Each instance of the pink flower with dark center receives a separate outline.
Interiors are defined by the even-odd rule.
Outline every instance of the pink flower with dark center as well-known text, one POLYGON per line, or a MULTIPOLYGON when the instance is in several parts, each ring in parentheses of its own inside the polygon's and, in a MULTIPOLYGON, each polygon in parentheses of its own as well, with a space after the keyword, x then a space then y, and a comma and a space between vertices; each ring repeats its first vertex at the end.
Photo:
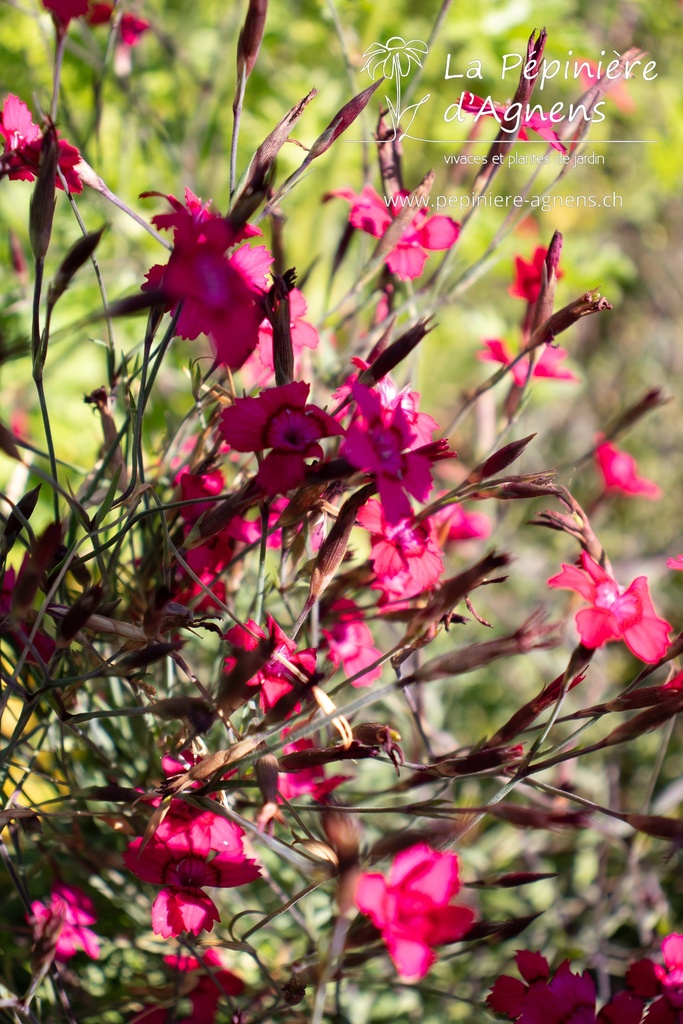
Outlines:
POLYGON ((271 449, 270 453, 261 463, 256 478, 267 494, 273 496, 299 486, 306 477, 306 458, 322 459, 324 454, 318 440, 326 437, 343 434, 343 429, 334 418, 316 406, 305 404, 311 387, 302 381, 264 390, 257 398, 238 398, 231 407, 222 411, 220 432, 233 449, 243 452, 253 452, 271 449))
POLYGON ((93 902, 82 890, 56 881, 52 888, 51 899, 49 906, 37 901, 31 904, 33 936, 36 941, 41 938, 47 926, 53 924, 55 917, 61 917, 63 922, 59 931, 56 947, 56 961, 65 962, 82 949, 91 959, 98 959, 100 950, 98 935, 88 925, 95 924, 97 919, 93 902))
POLYGON ((436 526, 430 518, 416 522, 412 515, 395 523, 389 522, 382 505, 372 498, 358 513, 358 523, 372 534, 371 561, 378 580, 372 586, 382 591, 385 597, 404 598, 412 597, 432 588, 443 571, 442 553, 437 541, 436 526))
MULTIPOLYGON (((502 126, 506 126, 509 130, 519 122, 521 126, 518 133, 518 138, 524 141, 528 140, 527 128, 532 130, 543 138, 554 148, 564 154, 566 150, 557 133, 551 126, 553 122, 550 115, 532 110, 529 103, 520 111, 511 109, 516 105, 503 105, 493 102, 489 96, 485 99, 470 92, 465 92, 459 104, 461 110, 474 114, 476 123, 483 116, 492 116, 502 126)), ((510 130, 510 136, 514 133, 510 130)))
POLYGON ((635 460, 631 455, 618 449, 609 442, 605 441, 596 448, 595 456, 604 480, 606 492, 617 492, 634 496, 641 496, 653 500, 659 499, 662 495, 661 489, 652 481, 637 475, 637 468, 635 460))
POLYGON ((441 853, 422 843, 399 853, 391 866, 388 879, 380 874, 370 873, 362 874, 357 883, 355 901, 361 912, 367 914, 380 931, 400 976, 409 981, 422 978, 436 959, 431 946, 459 941, 474 922, 474 912, 468 908, 451 904, 460 889, 457 855, 450 853, 441 853))
MULTIPOLYGON (((387 267, 402 280, 412 280, 420 276, 430 251, 450 249, 459 238, 460 224, 447 217, 438 215, 430 216, 426 210, 420 210, 406 228, 396 246, 384 257, 387 267)), ((342 189, 329 193, 326 198, 337 197, 344 199, 351 204, 349 221, 352 226, 377 238, 382 237, 394 219, 402 210, 404 201, 410 194, 405 191, 397 193, 389 202, 384 202, 370 185, 366 185, 358 195, 349 189, 342 189)))
POLYGON ((256 347, 259 328, 264 316, 262 301, 266 291, 266 275, 273 259, 264 246, 241 246, 228 256, 227 252, 240 238, 256 233, 255 229, 237 234, 222 217, 212 214, 188 189, 185 208, 172 196, 167 197, 173 208, 173 213, 153 218, 159 226, 174 230, 174 247, 167 266, 156 265, 147 273, 143 290, 161 290, 167 294, 171 309, 178 301, 183 303, 177 326, 178 335, 192 340, 203 333, 210 337, 218 359, 232 369, 239 369, 256 347))
MULTIPOLYGON (((531 374, 532 378, 551 378, 573 382, 578 382, 579 378, 565 367, 559 365, 568 355, 567 351, 561 348, 550 345, 543 345, 540 357, 535 364, 531 374)), ((504 341, 500 339, 489 339, 484 341, 485 350, 477 352, 477 358, 481 361, 499 363, 506 366, 513 361, 514 355, 504 341)), ((512 368, 511 373, 515 384, 519 387, 523 387, 527 380, 529 371, 529 357, 524 355, 512 368)))
MULTIPOLYGON (((362 619, 363 612, 350 600, 342 598, 334 602, 325 613, 324 621, 333 620, 332 630, 323 628, 321 632, 326 639, 329 650, 327 657, 336 667, 342 666, 346 675, 350 677, 371 665, 383 655, 375 646, 371 630, 362 619)), ((378 666, 353 681, 352 686, 370 686, 382 673, 382 667, 378 666)))
POLYGON ((251 882, 260 876, 260 870, 254 861, 243 856, 236 858, 231 851, 218 853, 212 860, 207 860, 206 836, 201 833, 193 834, 190 828, 179 842, 176 836, 161 842, 156 835, 141 852, 142 838, 134 840, 123 855, 126 866, 144 881, 164 885, 152 907, 152 924, 154 932, 164 937, 177 936, 183 931, 189 931, 196 935, 204 930, 211 931, 215 922, 220 920, 217 908, 208 895, 203 891, 203 887, 233 887, 251 882))
POLYGON ((664 966, 647 959, 636 961, 629 969, 626 975, 626 983, 635 995, 646 1000, 655 1000, 648 1009, 646 1020, 648 1024, 683 1024, 683 934, 673 933, 664 938, 661 945, 664 962, 664 966))
MULTIPOLYGON (((11 179, 33 181, 38 174, 43 135, 39 127, 33 123, 31 114, 26 104, 15 95, 10 94, 5 98, 0 118, 0 135, 4 140, 3 154, 0 158, 0 178, 5 174, 11 179)), ((63 139, 58 139, 58 165, 71 192, 80 193, 83 187, 81 180, 75 169, 81 158, 78 149, 63 139)), ((61 180, 57 174, 55 181, 57 187, 64 190, 61 180)))
POLYGON ((669 645, 668 634, 672 628, 670 624, 657 616, 652 602, 646 576, 639 577, 625 590, 597 563, 585 552, 581 553, 582 568, 563 564, 561 573, 548 580, 548 585, 552 587, 573 590, 593 605, 578 612, 575 621, 582 643, 592 650, 612 641, 622 639, 636 657, 648 663, 655 663, 663 657, 669 645))
MULTIPOLYGON (((316 668, 316 653, 313 648, 297 652, 296 643, 288 638, 272 617, 268 614, 266 622, 270 638, 275 644, 273 655, 269 660, 249 681, 248 686, 260 686, 259 696, 261 708, 266 712, 297 685, 302 685, 302 679, 308 680, 312 678, 316 668), (294 671, 277 658, 282 655, 292 667, 294 671)), ((259 639, 264 639, 267 635, 252 619, 246 623, 248 630, 239 625, 232 627, 225 635, 225 639, 237 647, 247 650, 253 650, 257 647, 259 639)), ((235 665, 235 659, 229 656, 225 660, 225 670, 228 674, 235 665)))
POLYGON ((375 475, 379 492, 387 522, 395 524, 412 516, 412 510, 406 491, 421 501, 425 501, 432 487, 430 457, 410 450, 415 444, 416 434, 408 416, 399 404, 387 409, 375 391, 357 383, 352 386, 353 395, 362 416, 349 427, 342 453, 353 466, 375 475))

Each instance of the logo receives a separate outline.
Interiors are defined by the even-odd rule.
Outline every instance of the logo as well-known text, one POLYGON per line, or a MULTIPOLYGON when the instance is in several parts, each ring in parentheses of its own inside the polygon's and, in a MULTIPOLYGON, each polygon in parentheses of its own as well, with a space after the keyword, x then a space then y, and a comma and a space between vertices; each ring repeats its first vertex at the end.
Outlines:
POLYGON ((422 61, 428 52, 428 46, 424 41, 417 39, 406 40, 399 36, 393 36, 384 43, 375 43, 366 49, 363 55, 366 60, 361 70, 368 72, 374 82, 378 73, 395 82, 395 102, 385 95, 391 119, 395 137, 400 141, 406 137, 419 108, 431 97, 427 93, 420 101, 403 107, 404 97, 402 89, 402 79, 407 78, 415 66, 422 69, 422 61))

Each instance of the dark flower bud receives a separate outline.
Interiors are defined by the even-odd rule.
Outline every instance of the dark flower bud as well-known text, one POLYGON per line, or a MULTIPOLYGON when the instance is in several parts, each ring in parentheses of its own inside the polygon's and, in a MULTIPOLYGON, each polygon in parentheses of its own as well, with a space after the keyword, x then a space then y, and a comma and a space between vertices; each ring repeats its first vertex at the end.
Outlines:
POLYGON ((60 265, 49 287, 47 298, 48 307, 52 308, 64 292, 79 269, 93 254, 107 226, 105 223, 98 231, 88 233, 76 241, 69 250, 66 256, 60 265))
POLYGON ((56 177, 59 153, 56 131, 53 124, 49 124, 43 136, 40 156, 39 169, 30 204, 29 223, 29 234, 32 251, 36 261, 43 261, 47 252, 51 236, 55 204, 56 177))
POLYGON ((249 0, 249 6, 243 27, 239 36, 237 50, 237 59, 238 77, 248 78, 251 73, 256 62, 264 31, 267 11, 267 0, 249 0))

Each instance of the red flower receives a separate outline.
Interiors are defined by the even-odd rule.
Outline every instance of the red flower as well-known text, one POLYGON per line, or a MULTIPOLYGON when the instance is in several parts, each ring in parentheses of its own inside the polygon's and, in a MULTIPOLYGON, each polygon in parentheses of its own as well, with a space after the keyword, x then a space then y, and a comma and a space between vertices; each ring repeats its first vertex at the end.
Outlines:
POLYGON ((334 418, 316 406, 305 404, 311 387, 302 381, 262 391, 258 398, 238 398, 231 407, 223 411, 220 426, 221 434, 236 451, 253 452, 271 449, 270 453, 260 464, 257 479, 267 494, 273 496, 299 486, 305 479, 307 458, 322 459, 324 454, 319 442, 322 438, 345 433, 334 418))
POLYGON ((95 908, 90 898, 78 888, 56 882, 52 888, 51 900, 49 906, 37 901, 31 904, 33 936, 36 941, 42 936, 48 924, 53 925, 56 917, 62 919, 56 946, 56 961, 65 962, 76 954, 78 950, 83 950, 91 959, 99 959, 99 937, 87 926, 96 923, 95 908))
MULTIPOLYGON (((143 290, 162 289, 168 297, 171 307, 181 300, 183 303, 177 326, 179 337, 193 339, 204 333, 211 337, 218 359, 232 369, 239 369, 256 347, 259 327, 263 319, 262 301, 266 290, 265 279, 273 258, 263 246, 242 246, 227 256, 227 251, 240 239, 260 232, 253 228, 236 234, 223 218, 210 212, 190 191, 186 189, 186 207, 172 196, 166 196, 174 211, 151 218, 159 228, 174 230, 174 247, 167 266, 155 265, 148 272, 143 290)), ((142 193, 146 196, 161 193, 142 193)))
MULTIPOLYGON (((509 289, 509 294, 523 299, 530 304, 534 304, 538 299, 541 287, 543 270, 548 250, 543 247, 537 247, 530 262, 519 256, 515 256, 515 265, 516 279, 509 289)), ((563 272, 557 270, 557 278, 559 279, 563 276, 563 272)))
MULTIPOLYGON (((376 661, 382 656, 380 651, 374 647, 374 641, 370 629, 362 620, 362 613, 352 601, 342 598, 332 604, 325 615, 334 621, 333 629, 321 629, 329 648, 328 659, 336 667, 342 666, 347 676, 351 677, 376 661)), ((382 673, 382 667, 378 666, 355 679, 352 686, 370 686, 382 673)))
MULTIPOLYGON (((170 955, 164 956, 164 963, 182 975, 191 975, 175 982, 177 990, 188 996, 192 1006, 191 1016, 177 1020, 177 1024, 212 1024, 216 1014, 222 993, 229 996, 242 994, 244 990, 244 982, 225 967, 222 952, 214 948, 210 948, 201 957, 170 955)), ((147 1010, 135 1018, 142 1024, 164 1024, 177 1019, 172 1010, 161 1007, 147 1010)))
POLYGON ((163 840, 156 835, 141 852, 142 837, 131 842, 123 857, 126 866, 144 881, 165 885, 152 906, 152 924, 154 932, 164 937, 177 936, 183 931, 189 931, 196 935, 203 930, 211 931, 215 922, 220 920, 216 906, 203 890, 204 886, 233 887, 251 882, 260 876, 260 870, 254 861, 245 858, 243 854, 236 856, 234 849, 219 853, 209 861, 206 835, 189 827, 186 832, 178 833, 163 840))
POLYGON ((391 867, 388 880, 380 874, 361 874, 357 884, 355 902, 361 911, 369 916, 381 933, 400 976, 410 981, 422 978, 436 959, 431 946, 458 941, 468 931, 474 919, 473 911, 465 907, 452 905, 451 900, 459 893, 458 859, 455 854, 437 852, 424 843, 403 851, 397 855, 391 867))
POLYGON ((348 430, 346 443, 342 452, 351 464, 360 469, 375 475, 387 522, 395 524, 413 515, 406 491, 422 502, 426 499, 432 487, 430 457, 409 450, 415 445, 416 433, 402 406, 385 407, 378 393, 357 383, 352 386, 352 392, 362 415, 348 430))
POLYGON ((403 598, 413 597, 433 587, 443 571, 442 553, 436 538, 436 527, 431 518, 416 522, 412 515, 395 523, 389 522, 379 501, 372 499, 358 513, 358 523, 372 534, 371 561, 378 580, 372 586, 381 590, 386 597, 403 598))
POLYGON ((611 1024, 640 1024, 643 1007, 642 1002, 627 993, 620 993, 596 1015, 595 1003, 596 995, 594 983, 588 973, 576 974, 571 971, 569 961, 564 961, 551 978, 548 962, 540 953, 520 949, 514 958, 524 981, 504 974, 495 982, 486 1001, 492 1010, 522 1024, 611 1024))
MULTIPOLYGON (((0 177, 6 173, 10 179, 32 181, 38 173, 43 134, 39 127, 33 123, 29 107, 14 94, 10 94, 5 98, 0 119, 0 135, 4 140, 4 152, 0 160, 0 177)), ((79 175, 75 169, 81 158, 78 149, 63 139, 58 139, 59 152, 58 165, 71 192, 80 193, 83 187, 79 175)), ((63 190, 60 178, 56 175, 56 186, 63 190)))
MULTIPOLYGON (((514 126, 521 114, 521 126, 518 133, 519 139, 526 141, 528 137, 527 128, 537 133, 554 148, 565 155, 566 149, 556 131, 548 126, 553 123, 549 115, 531 111, 528 103, 525 109, 514 113, 508 124, 508 128, 514 126)), ((483 116, 492 116, 501 126, 506 124, 511 105, 506 106, 493 102, 490 97, 482 98, 470 92, 464 92, 459 104, 460 108, 467 112, 475 114, 475 123, 483 116), (464 98, 469 96, 468 101, 464 98)))
MULTIPOLYGON (((296 683, 302 681, 276 656, 281 655, 306 679, 312 678, 316 664, 316 654, 314 648, 297 652, 296 643, 287 637, 272 617, 268 614, 266 622, 270 638, 275 644, 272 658, 247 683, 251 686, 260 686, 260 702, 262 710, 267 711, 275 705, 279 700, 293 689, 296 683)), ((257 647, 259 639, 265 638, 266 634, 252 619, 246 623, 250 631, 237 624, 225 633, 225 639, 237 647, 250 651, 257 647)), ((225 661, 225 671, 229 673, 235 665, 235 659, 229 656, 225 661)))
POLYGON ((663 657, 669 645, 668 634, 672 627, 669 623, 657 616, 652 602, 646 577, 639 577, 625 590, 586 553, 582 552, 581 558, 582 568, 563 564, 561 573, 548 580, 548 586, 576 591, 593 606, 579 611, 576 616, 576 626, 583 644, 592 650, 614 640, 622 640, 636 657, 648 663, 655 663, 663 657))
POLYGON ((72 18, 75 18, 86 14, 88 10, 88 0, 42 0, 44 7, 55 15, 58 20, 63 26, 67 26, 72 18))
MULTIPOLYGON (((437 251, 451 248, 457 242, 461 226, 450 218, 438 215, 430 216, 426 210, 419 210, 402 235, 398 243, 385 257, 385 262, 389 269, 402 280, 411 280, 420 276, 430 251, 437 251)), ((410 195, 405 191, 399 192, 387 204, 370 185, 366 185, 359 195, 347 188, 329 193, 328 197, 340 197, 351 203, 349 222, 353 227, 362 230, 376 238, 382 237, 392 221, 403 209, 403 200, 410 195)))
MULTIPOLYGON (((569 370, 558 365, 564 360, 568 353, 564 349, 550 345, 543 345, 541 356, 535 364, 531 376, 535 378, 554 378, 578 383, 579 378, 569 370)), ((514 357, 505 342, 499 339, 484 340, 485 351, 477 351, 477 357, 480 361, 493 362, 509 365, 514 357)), ((513 366, 511 371, 514 382, 519 387, 523 387, 527 379, 529 368, 529 357, 525 356, 513 366)))
POLYGON ((620 450, 606 440, 597 447, 595 456, 604 479, 606 492, 619 492, 630 495, 639 495, 654 500, 660 499, 662 493, 661 489, 652 481, 638 476, 635 459, 627 453, 620 450))
POLYGON ((661 945, 665 966, 655 963, 648 958, 635 962, 629 969, 626 975, 626 983, 635 995, 646 1000, 655 999, 647 1013, 647 1024, 683 1024, 683 934, 672 933, 664 939, 661 945))

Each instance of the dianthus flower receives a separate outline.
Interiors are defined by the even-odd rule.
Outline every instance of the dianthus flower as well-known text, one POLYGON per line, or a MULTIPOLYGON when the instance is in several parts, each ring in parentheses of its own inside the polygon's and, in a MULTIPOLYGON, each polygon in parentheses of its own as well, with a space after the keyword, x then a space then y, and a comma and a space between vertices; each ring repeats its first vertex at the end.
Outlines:
POLYGON ((547 960, 538 952, 519 950, 514 958, 524 981, 504 974, 494 984, 486 1000, 488 1006, 494 1011, 522 1024, 640 1024, 644 1004, 627 993, 621 992, 596 1015, 596 992, 592 978, 587 973, 575 974, 570 970, 570 961, 563 961, 552 977, 547 960))
MULTIPOLYGON (((307 304, 302 292, 297 287, 289 293, 290 313, 290 326, 292 346, 294 357, 294 374, 298 376, 301 369, 301 355, 304 348, 317 349, 320 340, 316 328, 306 320, 307 304)), ((251 384, 257 383, 262 385, 271 381, 274 374, 273 343, 273 327, 268 319, 264 319, 259 328, 257 345, 252 357, 242 371, 247 371, 247 378, 251 384)))
POLYGON ((382 874, 366 873, 361 875, 356 886, 355 903, 361 912, 367 914, 380 931, 400 976, 409 981, 422 978, 436 959, 431 946, 458 941, 463 937, 474 921, 473 910, 450 903, 461 888, 458 873, 458 859, 455 854, 438 852, 425 844, 419 844, 399 853, 391 866, 387 880, 382 874))
POLYGON ((454 502, 441 509, 431 518, 438 524, 438 532, 442 542, 449 541, 461 541, 473 539, 485 539, 491 535, 491 523, 489 519, 484 513, 470 512, 464 508, 460 502, 454 502), (445 531, 445 539, 443 535, 445 531))
POLYGON ((58 931, 55 959, 60 962, 65 962, 82 949, 91 959, 99 959, 99 939, 95 932, 87 926, 96 923, 95 909, 91 899, 78 888, 57 882, 52 887, 50 904, 46 905, 38 901, 31 904, 32 916, 31 921, 34 939, 39 940, 47 927, 56 924, 58 931), (59 925, 58 918, 62 918, 61 929, 59 925))
POLYGON ((69 23, 71 19, 84 15, 88 12, 88 8, 89 0, 42 0, 44 7, 55 15, 59 22, 66 27, 69 23))
POLYGON ((593 605, 578 612, 575 621, 582 643, 591 650, 611 641, 622 640, 636 657, 648 663, 655 663, 663 657, 669 645, 668 635, 672 625, 657 616, 650 595, 647 578, 643 576, 636 578, 625 591, 587 552, 581 552, 581 567, 563 564, 561 573, 548 580, 548 585, 552 587, 573 590, 593 605))
MULTIPOLYGON (((511 296, 522 298, 529 304, 535 304, 540 294, 543 275, 543 269, 548 251, 546 247, 536 247, 530 262, 519 256, 515 256, 515 280, 508 290, 511 296)), ((558 280, 563 276, 563 272, 558 269, 556 273, 558 280)))
MULTIPOLYGON (((341 775, 326 777, 324 767, 320 766, 316 766, 295 772, 280 772, 278 779, 278 790, 283 798, 290 801, 309 794, 316 802, 322 802, 335 789, 350 777, 341 775)), ((283 746, 283 755, 307 750, 316 747, 311 739, 301 739, 283 746)))
MULTIPOLYGON (((302 680, 275 656, 281 655, 306 679, 312 678, 316 665, 316 653, 313 648, 297 652, 295 642, 288 638, 272 617, 268 614, 266 622, 269 637, 274 644, 273 655, 263 667, 249 680, 248 686, 260 686, 259 696, 261 708, 266 712, 298 684, 302 680)), ((237 647, 246 650, 254 650, 258 645, 259 639, 265 639, 266 634, 252 619, 246 623, 248 630, 239 625, 233 626, 225 635, 225 639, 237 647)), ((235 665, 235 659, 229 656, 225 660, 225 670, 228 674, 235 665)))
POLYGON ((379 492, 387 522, 394 524, 413 515, 406 491, 422 502, 426 499, 432 487, 430 456, 412 450, 416 441, 415 431, 409 417, 399 403, 387 408, 378 393, 356 382, 351 390, 362 416, 350 426, 342 453, 353 466, 375 475, 379 492))
MULTIPOLYGON (((384 258, 388 269, 402 280, 412 280, 420 276, 430 251, 437 251, 452 248, 459 236, 461 226, 450 218, 439 215, 430 216, 426 210, 420 210, 405 229, 398 243, 384 258)), ((377 238, 382 237, 393 220, 403 210, 403 202, 410 194, 405 191, 398 192, 390 201, 385 202, 370 185, 366 185, 358 195, 349 189, 342 189, 329 193, 329 197, 339 197, 351 203, 349 219, 351 225, 377 238)))
POLYGON ((475 123, 483 116, 492 116, 502 126, 511 127, 520 122, 518 134, 519 139, 526 141, 528 137, 527 128, 535 132, 548 142, 552 147, 564 154, 566 149, 555 130, 550 126, 553 122, 550 116, 530 110, 530 105, 526 103, 526 109, 512 112, 512 117, 508 117, 514 105, 503 105, 493 102, 489 96, 485 99, 470 92, 464 92, 459 105, 460 109, 475 115, 475 123))
POLYGON ((646 1000, 656 1000, 648 1007, 647 1024, 683 1024, 683 934, 672 933, 663 939, 661 945, 664 962, 664 966, 647 959, 640 960, 631 965, 626 975, 626 983, 635 995, 646 1000))
MULTIPOLYGON (((0 158, 0 178, 5 174, 11 179, 33 181, 38 173, 43 136, 39 127, 33 123, 30 111, 26 104, 13 94, 9 94, 5 99, 0 117, 0 135, 4 140, 3 154, 0 158)), ((58 139, 58 165, 71 192, 80 193, 83 187, 81 180, 75 168, 81 159, 78 149, 63 139, 58 139)), ((65 188, 57 174, 55 181, 57 188, 65 188)))
MULTIPOLYGON (((374 645, 372 633, 362 618, 363 613, 351 600, 343 598, 334 602, 325 614, 325 621, 333 620, 333 629, 321 629, 321 633, 326 639, 329 652, 327 656, 336 668, 341 666, 348 677, 354 676, 379 659, 383 655, 374 645)), ((353 680, 352 686, 370 686, 382 673, 382 667, 378 666, 353 680)))
MULTIPOLYGON (((118 28, 122 43, 128 47, 133 47, 139 42, 143 34, 151 28, 150 23, 129 13, 122 13, 118 28)), ((91 3, 86 16, 87 23, 93 26, 111 23, 114 10, 113 4, 100 2, 102 3, 91 3)))
POLYGON ((174 247, 167 265, 154 265, 147 274, 143 290, 161 289, 167 296, 171 307, 183 301, 176 330, 181 338, 194 339, 203 333, 211 338, 218 360, 232 369, 239 369, 256 347, 259 328, 264 316, 263 301, 267 273, 273 258, 264 246, 241 246, 229 255, 227 253, 240 239, 260 232, 252 228, 236 233, 222 217, 213 213, 187 189, 185 207, 173 196, 166 196, 174 212, 151 218, 158 227, 174 231, 174 247))
POLYGON ((668 568, 675 570, 682 571, 683 569, 683 554, 679 554, 679 555, 668 558, 666 563, 668 568))
POLYGON ((635 460, 631 455, 620 450, 610 442, 604 441, 596 449, 595 456, 604 480, 606 492, 617 492, 634 496, 640 496, 655 500, 661 497, 662 491, 654 482, 637 475, 637 468, 635 460))
MULTIPOLYGON (((578 382, 579 378, 566 368, 559 365, 566 357, 568 353, 563 348, 550 345, 544 345, 531 373, 531 378, 551 378, 574 382, 578 382)), ((515 357, 505 342, 499 339, 489 339, 484 341, 485 350, 477 352, 477 358, 481 361, 499 363, 506 366, 510 364, 515 357)), ((519 387, 523 387, 527 380, 529 369, 529 356, 523 356, 512 368, 511 373, 515 384, 519 387)))
POLYGON ((237 398, 232 406, 224 410, 221 417, 220 429, 223 436, 233 449, 243 452, 253 452, 272 449, 261 463, 256 478, 267 494, 273 496, 299 486, 305 480, 307 458, 322 459, 324 454, 318 440, 334 435, 344 434, 343 429, 334 418, 316 406, 305 404, 311 387, 304 382, 293 382, 287 385, 263 390, 257 398, 237 398))
POLYGON ((164 957, 164 963, 177 972, 184 975, 182 983, 177 986, 188 998, 192 1007, 191 1015, 178 1020, 171 1010, 160 1007, 148 1010, 139 1016, 140 1024, 167 1024, 172 1020, 178 1024, 212 1024, 216 1014, 222 993, 229 996, 239 996, 244 990, 244 982, 225 967, 223 955, 219 949, 210 948, 199 957, 172 954, 164 957))
POLYGON ((372 586, 382 591, 385 597, 402 598, 413 597, 433 587, 443 571, 442 553, 436 538, 436 526, 430 518, 417 522, 412 515, 395 523, 389 522, 381 504, 372 498, 358 513, 358 523, 370 532, 372 545, 370 557, 377 580, 372 586))
POLYGON ((215 922, 220 920, 216 906, 204 891, 204 887, 233 887, 251 882, 260 876, 260 870, 254 861, 244 857, 240 829, 210 812, 192 817, 192 808, 188 820, 179 817, 177 808, 168 823, 166 818, 145 848, 141 850, 143 839, 139 838, 130 843, 123 857, 126 866, 144 881, 164 885, 152 907, 152 924, 154 932, 164 937, 175 936, 186 930, 196 935, 204 930, 211 931, 215 922), (220 851, 211 859, 207 858, 216 849, 220 851))

